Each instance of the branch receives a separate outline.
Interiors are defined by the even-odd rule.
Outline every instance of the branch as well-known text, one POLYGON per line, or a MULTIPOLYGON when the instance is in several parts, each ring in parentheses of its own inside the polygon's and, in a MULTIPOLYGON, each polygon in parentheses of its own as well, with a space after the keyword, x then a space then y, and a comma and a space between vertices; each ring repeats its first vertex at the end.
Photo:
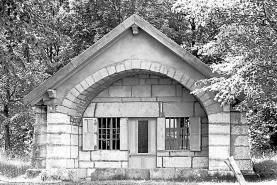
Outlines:
POLYGON ((270 26, 275 32, 277 32, 276 23, 276 21, 269 20, 271 19, 270 18, 266 10, 265 4, 263 1, 262 7, 264 15, 270 26))

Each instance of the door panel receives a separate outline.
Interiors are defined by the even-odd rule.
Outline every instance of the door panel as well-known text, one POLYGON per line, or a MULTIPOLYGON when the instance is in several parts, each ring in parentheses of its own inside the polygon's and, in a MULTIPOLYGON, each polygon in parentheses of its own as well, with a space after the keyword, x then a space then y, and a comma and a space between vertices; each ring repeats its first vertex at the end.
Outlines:
POLYGON ((156 118, 130 118, 129 121, 129 147, 130 151, 129 158, 129 168, 156 168, 156 118))

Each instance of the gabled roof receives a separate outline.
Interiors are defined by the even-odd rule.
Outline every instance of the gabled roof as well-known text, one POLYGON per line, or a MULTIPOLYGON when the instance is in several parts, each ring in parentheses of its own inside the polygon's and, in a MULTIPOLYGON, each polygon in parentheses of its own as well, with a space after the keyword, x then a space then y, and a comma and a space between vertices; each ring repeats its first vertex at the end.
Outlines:
POLYGON ((102 38, 97 42, 71 61, 46 81, 36 88, 23 98, 23 102, 26 104, 31 104, 31 103, 40 99, 43 94, 49 89, 54 89, 61 83, 72 75, 79 69, 90 61, 89 59, 94 55, 96 55, 106 46, 115 40, 128 29, 134 25, 136 25, 154 38, 166 47, 184 60, 190 65, 201 73, 208 78, 214 77, 216 75, 211 72, 210 68, 194 56, 189 52, 185 50, 165 35, 139 16, 134 14, 127 19, 123 22, 102 38))

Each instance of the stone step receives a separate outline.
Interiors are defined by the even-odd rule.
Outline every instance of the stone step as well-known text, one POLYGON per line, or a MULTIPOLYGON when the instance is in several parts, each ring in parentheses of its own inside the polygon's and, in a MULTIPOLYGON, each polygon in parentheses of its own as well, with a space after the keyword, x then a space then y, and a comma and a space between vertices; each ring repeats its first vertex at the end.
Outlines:
POLYGON ((208 171, 207 169, 203 169, 181 168, 166 168, 144 169, 132 169, 112 168, 98 168, 93 170, 91 174, 91 179, 92 181, 99 180, 131 180, 129 179, 136 180, 169 180, 171 179, 186 180, 203 178, 208 176, 208 171))

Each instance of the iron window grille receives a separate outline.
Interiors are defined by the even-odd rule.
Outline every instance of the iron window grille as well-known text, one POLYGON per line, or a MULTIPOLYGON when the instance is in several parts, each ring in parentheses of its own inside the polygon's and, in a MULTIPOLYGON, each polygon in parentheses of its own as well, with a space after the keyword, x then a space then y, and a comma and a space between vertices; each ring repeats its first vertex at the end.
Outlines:
POLYGON ((99 150, 119 150, 120 148, 120 118, 98 118, 99 138, 99 150))
POLYGON ((190 122, 188 117, 182 117, 180 118, 166 118, 165 140, 165 146, 166 150, 185 150, 190 148, 189 134, 190 136, 189 130, 190 122))

